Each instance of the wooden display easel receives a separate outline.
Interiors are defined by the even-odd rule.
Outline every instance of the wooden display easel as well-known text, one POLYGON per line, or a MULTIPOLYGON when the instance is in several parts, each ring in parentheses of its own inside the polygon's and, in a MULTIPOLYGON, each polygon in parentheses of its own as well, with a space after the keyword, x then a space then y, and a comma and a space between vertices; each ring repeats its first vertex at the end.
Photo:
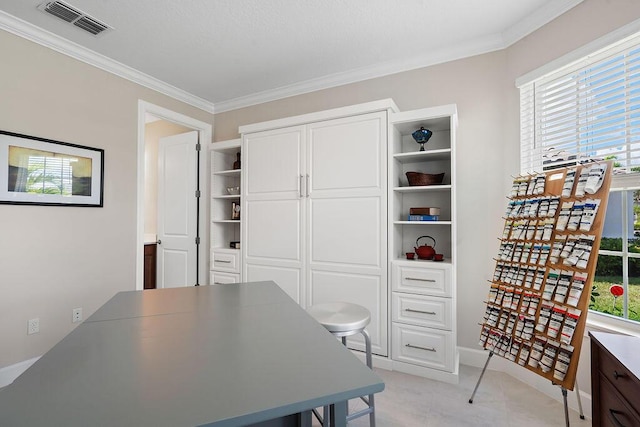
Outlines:
MULTIPOLYGON (((552 304, 561 312, 566 309, 579 309, 580 313, 572 337, 562 341, 573 349, 572 353, 563 353, 564 358, 570 354, 568 367, 562 381, 553 376, 560 351, 555 353, 551 370, 545 372, 540 363, 528 364, 533 352, 523 353, 526 348, 532 349, 538 337, 538 349, 543 341, 545 351, 548 346, 555 348, 555 344, 562 342, 558 329, 562 330, 567 317, 563 317, 561 326, 552 331, 548 323, 539 331, 534 329, 531 337, 525 340, 518 332, 516 325, 511 324, 511 330, 502 323, 497 327, 486 320, 482 323, 481 344, 484 348, 489 350, 489 355, 470 399, 468 403, 472 402, 490 360, 494 354, 499 354, 495 348, 500 347, 504 357, 522 365, 522 357, 526 356, 524 367, 561 387, 564 404, 566 425, 569 426, 567 391, 576 389, 581 418, 584 418, 576 377, 577 369, 596 267, 602 231, 606 212, 613 165, 613 161, 605 161, 607 167, 601 187, 593 194, 587 194, 583 197, 575 197, 579 178, 583 168, 589 168, 598 163, 592 163, 548 171, 542 174, 533 174, 528 177, 518 177, 514 182, 527 180, 542 175, 546 176, 543 194, 509 197, 510 205, 514 201, 525 201, 536 198, 559 198, 559 205, 554 217, 511 217, 505 219, 505 231, 501 240, 501 249, 504 244, 515 246, 521 243, 542 245, 541 240, 523 239, 511 239, 512 234, 510 230, 514 222, 535 220, 537 225, 544 220, 553 221, 553 230, 550 239, 543 242, 552 245, 564 236, 568 241, 570 236, 588 235, 594 238, 586 268, 565 265, 561 259, 554 263, 548 258, 543 265, 539 262, 531 265, 529 257, 524 263, 513 259, 506 261, 498 256, 494 278, 491 282, 492 290, 498 288, 513 289, 511 293, 537 297, 539 302, 534 316, 530 311, 523 314, 523 297, 515 306, 512 302, 508 307, 501 301, 495 303, 488 299, 486 313, 499 310, 501 316, 503 312, 518 314, 516 322, 524 322, 524 318, 535 319, 535 325, 539 325, 543 303, 552 304), (557 230, 557 223, 564 202, 583 202, 587 199, 600 199, 600 204, 589 231, 580 231, 557 230), (549 273, 554 270, 560 270, 572 273, 571 286, 575 273, 588 274, 582 292, 576 304, 569 304, 569 298, 560 302, 554 299, 557 288, 546 298, 544 291, 549 273), (544 281, 537 290, 526 286, 521 281, 503 282, 495 279, 498 271, 504 270, 506 264, 510 270, 544 269, 544 281), (576 173, 569 197, 562 197, 563 186, 568 172, 575 169, 576 173), (494 335, 491 340, 483 338, 487 330, 494 335), (509 354, 504 354, 502 348, 508 344, 510 349, 509 354), (498 335, 501 342, 495 341, 498 335), (550 336, 553 331, 556 335, 550 336)), ((546 362, 552 359, 548 357, 546 362)))

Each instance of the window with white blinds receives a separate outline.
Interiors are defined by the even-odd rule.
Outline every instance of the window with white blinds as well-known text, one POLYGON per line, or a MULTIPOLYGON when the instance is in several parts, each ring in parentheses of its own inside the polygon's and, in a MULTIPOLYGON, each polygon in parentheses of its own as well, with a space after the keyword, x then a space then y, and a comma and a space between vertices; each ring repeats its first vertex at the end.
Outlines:
POLYGON ((597 51, 554 71, 546 72, 555 65, 544 66, 543 71, 534 70, 536 78, 520 83, 521 157, 521 173, 525 174, 597 160, 614 159, 614 172, 595 274, 590 311, 603 315, 599 321, 612 322, 615 327, 621 318, 626 329, 632 323, 634 328, 640 327, 640 33, 597 51), (613 294, 614 285, 623 290, 621 295, 613 294))
POLYGON ((591 55, 581 60, 520 87, 521 117, 521 173, 546 170, 589 160, 614 159, 615 174, 640 172, 640 36, 635 36, 591 55))

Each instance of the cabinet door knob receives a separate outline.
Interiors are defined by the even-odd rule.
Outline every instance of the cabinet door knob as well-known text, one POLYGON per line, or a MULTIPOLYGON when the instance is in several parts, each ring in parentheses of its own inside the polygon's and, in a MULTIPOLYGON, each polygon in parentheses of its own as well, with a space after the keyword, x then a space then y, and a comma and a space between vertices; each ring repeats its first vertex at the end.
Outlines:
POLYGON ((163 244, 161 243, 163 242, 159 239, 155 242, 159 245, 163 244))
POLYGON ((616 380, 620 378, 626 378, 627 376, 626 374, 622 373, 618 373, 615 369, 613 375, 616 380))

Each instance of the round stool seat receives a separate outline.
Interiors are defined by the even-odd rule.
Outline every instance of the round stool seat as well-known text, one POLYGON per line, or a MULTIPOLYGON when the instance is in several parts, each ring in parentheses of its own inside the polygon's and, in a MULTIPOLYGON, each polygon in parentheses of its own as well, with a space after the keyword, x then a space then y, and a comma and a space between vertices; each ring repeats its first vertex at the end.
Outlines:
POLYGON ((307 312, 330 332, 335 333, 355 331, 359 331, 365 328, 369 324, 371 316, 369 311, 365 308, 359 305, 345 302, 333 302, 329 303, 316 304, 308 308, 307 312))

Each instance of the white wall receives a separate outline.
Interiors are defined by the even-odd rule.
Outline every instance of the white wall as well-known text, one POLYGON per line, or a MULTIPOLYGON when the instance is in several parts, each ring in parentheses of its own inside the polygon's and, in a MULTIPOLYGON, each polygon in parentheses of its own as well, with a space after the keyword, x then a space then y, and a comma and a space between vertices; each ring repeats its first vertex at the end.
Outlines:
POLYGON ((138 99, 141 99, 207 123, 214 123, 212 115, 36 44, 0 30, 0 51, 3 55, 0 70, 0 129, 25 134, 105 149, 104 208, 0 205, 0 368, 40 356, 72 330, 71 315, 73 307, 82 307, 86 318, 118 291, 135 290, 137 178, 138 99), (40 318, 40 334, 26 336, 27 319, 40 318))

